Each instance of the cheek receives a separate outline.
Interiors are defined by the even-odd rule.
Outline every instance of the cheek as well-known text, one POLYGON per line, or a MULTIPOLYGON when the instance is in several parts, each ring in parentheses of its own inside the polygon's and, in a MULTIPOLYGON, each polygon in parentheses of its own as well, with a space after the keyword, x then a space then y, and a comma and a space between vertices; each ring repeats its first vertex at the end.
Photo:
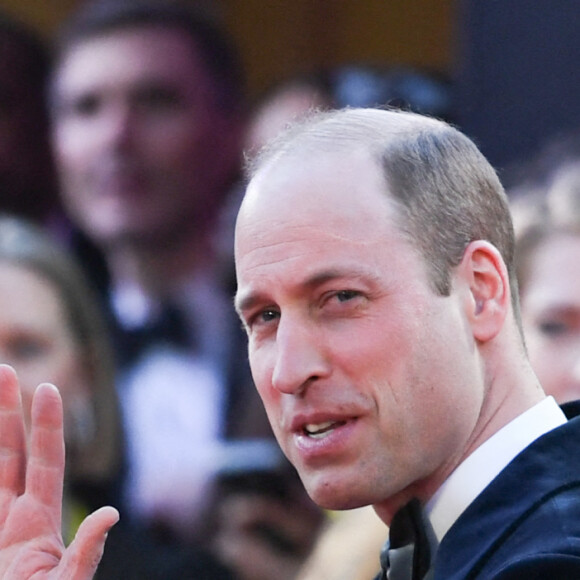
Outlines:
POLYGON ((524 334, 526 338, 526 345, 529 359, 533 369, 538 376, 541 382, 548 380, 556 374, 561 367, 564 356, 564 350, 562 344, 555 341, 541 333, 534 324, 524 324, 524 334))
POLYGON ((377 406, 385 405, 392 406, 403 402, 410 380, 410 375, 414 374, 416 365, 415 361, 416 357, 413 345, 406 341, 402 332, 390 334, 387 328, 375 332, 371 329, 351 337, 346 341, 342 341, 342 347, 334 349, 334 356, 335 366, 347 375, 356 388, 360 391, 365 391, 365 395, 373 397, 376 401, 377 406))
POLYGON ((74 127, 67 125, 61 128, 57 128, 54 134, 53 141, 53 148, 57 163, 60 169, 73 170, 78 167, 82 163, 86 156, 86 151, 90 149, 91 139, 86 138, 86 132, 74 127))
POLYGON ((22 373, 26 376, 26 380, 30 387, 34 389, 42 382, 49 382, 57 386, 63 397, 78 383, 79 375, 76 354, 73 348, 68 346, 63 345, 54 348, 44 356, 24 364, 22 373))
POLYGON ((92 180, 92 171, 91 166, 97 156, 91 152, 85 153, 82 145, 78 147, 73 146, 60 149, 62 151, 55 153, 55 161, 59 179, 61 186, 61 194, 64 204, 72 210, 70 211, 76 212, 78 207, 83 205, 86 199, 90 197, 91 188, 89 186, 92 180))
POLYGON ((567 340, 533 340, 533 334, 528 342, 528 350, 530 362, 540 382, 547 393, 557 397, 560 391, 567 388, 571 382, 578 382, 578 370, 580 362, 580 339, 571 337, 567 340))
POLYGON ((271 384, 271 378, 275 362, 274 347, 260 340, 260 342, 251 336, 248 336, 247 343, 247 349, 250 368, 254 382, 260 394, 267 392, 268 388, 271 384))
POLYGON ((61 354, 61 356, 53 360, 52 369, 52 380, 59 390, 64 401, 71 394, 75 392, 83 382, 82 379, 82 374, 79 367, 78 357, 72 350, 61 354))
POLYGON ((280 392, 273 388, 271 380, 272 376, 272 369, 256 364, 252 366, 252 372, 254 383, 268 415, 271 419, 276 415, 280 401, 280 392))
POLYGON ((393 340, 392 348, 385 347, 379 356, 381 361, 375 376, 386 378, 377 397, 384 430, 388 428, 389 420, 395 421, 407 440, 406 445, 412 454, 414 449, 431 449, 435 455, 444 456, 447 450, 464 440, 469 434, 478 417, 484 397, 484 387, 476 383, 477 375, 472 376, 473 370, 467 344, 456 329, 442 332, 437 328, 446 328, 440 323, 402 336, 403 340, 393 340), (471 384, 471 388, 466 389, 466 384, 471 384))
POLYGON ((43 357, 32 360, 12 360, 8 361, 15 369, 18 376, 21 389, 24 395, 30 398, 38 385, 42 382, 54 382, 55 376, 51 361, 47 360, 43 357))
POLYGON ((527 346, 530 362, 536 374, 544 374, 545 369, 554 366, 559 357, 558 348, 552 348, 549 344, 541 341, 534 337, 533 333, 529 333, 528 336, 527 346))
POLYGON ((250 344, 249 353, 250 366, 254 383, 266 411, 268 418, 275 433, 278 431, 278 418, 281 413, 281 393, 272 386, 272 379, 273 367, 269 362, 263 348, 258 353, 254 351, 250 344))

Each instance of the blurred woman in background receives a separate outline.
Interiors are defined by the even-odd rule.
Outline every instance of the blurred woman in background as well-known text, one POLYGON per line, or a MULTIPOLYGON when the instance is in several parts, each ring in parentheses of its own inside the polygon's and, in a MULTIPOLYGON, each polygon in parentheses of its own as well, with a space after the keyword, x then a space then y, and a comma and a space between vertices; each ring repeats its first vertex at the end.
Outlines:
POLYGON ((85 513, 107 503, 115 503, 115 483, 121 463, 122 441, 118 407, 114 384, 114 366, 104 321, 96 299, 75 264, 64 250, 59 247, 38 227, 19 218, 3 215, 0 219, 0 305, 0 360, 13 366, 20 377, 25 412, 29 415, 32 393, 40 382, 51 382, 58 386, 64 403, 67 461, 67 484, 65 510, 68 537, 85 513))
POLYGON ((121 521, 110 531, 104 555, 95 578, 105 580, 166 580, 232 580, 233 574, 208 554, 196 551, 180 552, 167 550, 123 519, 123 510, 118 501, 123 449, 123 437, 115 385, 115 367, 105 321, 97 299, 71 256, 38 226, 17 217, 0 214, 0 362, 10 364, 18 374, 22 392, 24 414, 29 422, 32 395, 38 384, 49 381, 57 386, 63 399, 66 458, 65 486, 63 502, 63 537, 67 544, 72 540, 79 524, 86 515, 102 505, 113 505, 121 511, 121 521))

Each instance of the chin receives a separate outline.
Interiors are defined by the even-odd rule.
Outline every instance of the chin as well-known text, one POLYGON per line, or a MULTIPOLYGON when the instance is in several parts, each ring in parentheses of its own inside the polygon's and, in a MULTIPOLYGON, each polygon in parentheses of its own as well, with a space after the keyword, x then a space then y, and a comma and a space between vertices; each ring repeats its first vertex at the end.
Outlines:
POLYGON ((364 494, 355 492, 357 486, 347 482, 340 483, 332 479, 328 481, 305 482, 305 488, 312 500, 319 506, 324 509, 333 510, 347 510, 356 508, 371 504, 373 499, 364 494))

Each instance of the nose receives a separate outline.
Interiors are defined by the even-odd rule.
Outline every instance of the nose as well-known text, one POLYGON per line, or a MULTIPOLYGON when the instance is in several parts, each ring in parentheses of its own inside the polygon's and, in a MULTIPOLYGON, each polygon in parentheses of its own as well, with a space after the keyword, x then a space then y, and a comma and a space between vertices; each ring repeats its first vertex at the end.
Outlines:
POLYGON ((313 323, 310 324, 281 315, 276 336, 276 357, 272 377, 272 386, 280 392, 288 394, 298 394, 304 391, 308 385, 330 375, 331 369, 328 354, 323 344, 321 333, 313 323))
POLYGON ((110 106, 106 112, 106 116, 103 120, 103 138, 109 145, 115 148, 122 149, 131 143, 134 130, 134 116, 129 103, 117 103, 113 106, 110 106))

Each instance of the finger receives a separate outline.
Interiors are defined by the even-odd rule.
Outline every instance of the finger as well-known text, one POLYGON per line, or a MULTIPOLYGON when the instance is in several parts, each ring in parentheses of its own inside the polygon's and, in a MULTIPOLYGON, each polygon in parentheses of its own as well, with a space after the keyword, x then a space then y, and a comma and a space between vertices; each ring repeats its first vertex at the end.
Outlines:
POLYGON ((8 365, 0 364, 0 490, 10 494, 19 495, 24 492, 24 477, 26 462, 26 439, 19 386, 15 371, 8 365))
POLYGON ((46 383, 40 385, 34 394, 32 402, 29 458, 26 473, 26 492, 42 503, 53 508, 55 516, 60 521, 65 460, 62 401, 59 393, 55 386, 46 383))
POLYGON ((62 577, 78 580, 87 580, 92 578, 103 555, 105 543, 109 530, 119 519, 119 512, 114 508, 107 506, 100 509, 88 516, 80 526, 73 541, 64 553, 60 566, 64 572, 62 577))

